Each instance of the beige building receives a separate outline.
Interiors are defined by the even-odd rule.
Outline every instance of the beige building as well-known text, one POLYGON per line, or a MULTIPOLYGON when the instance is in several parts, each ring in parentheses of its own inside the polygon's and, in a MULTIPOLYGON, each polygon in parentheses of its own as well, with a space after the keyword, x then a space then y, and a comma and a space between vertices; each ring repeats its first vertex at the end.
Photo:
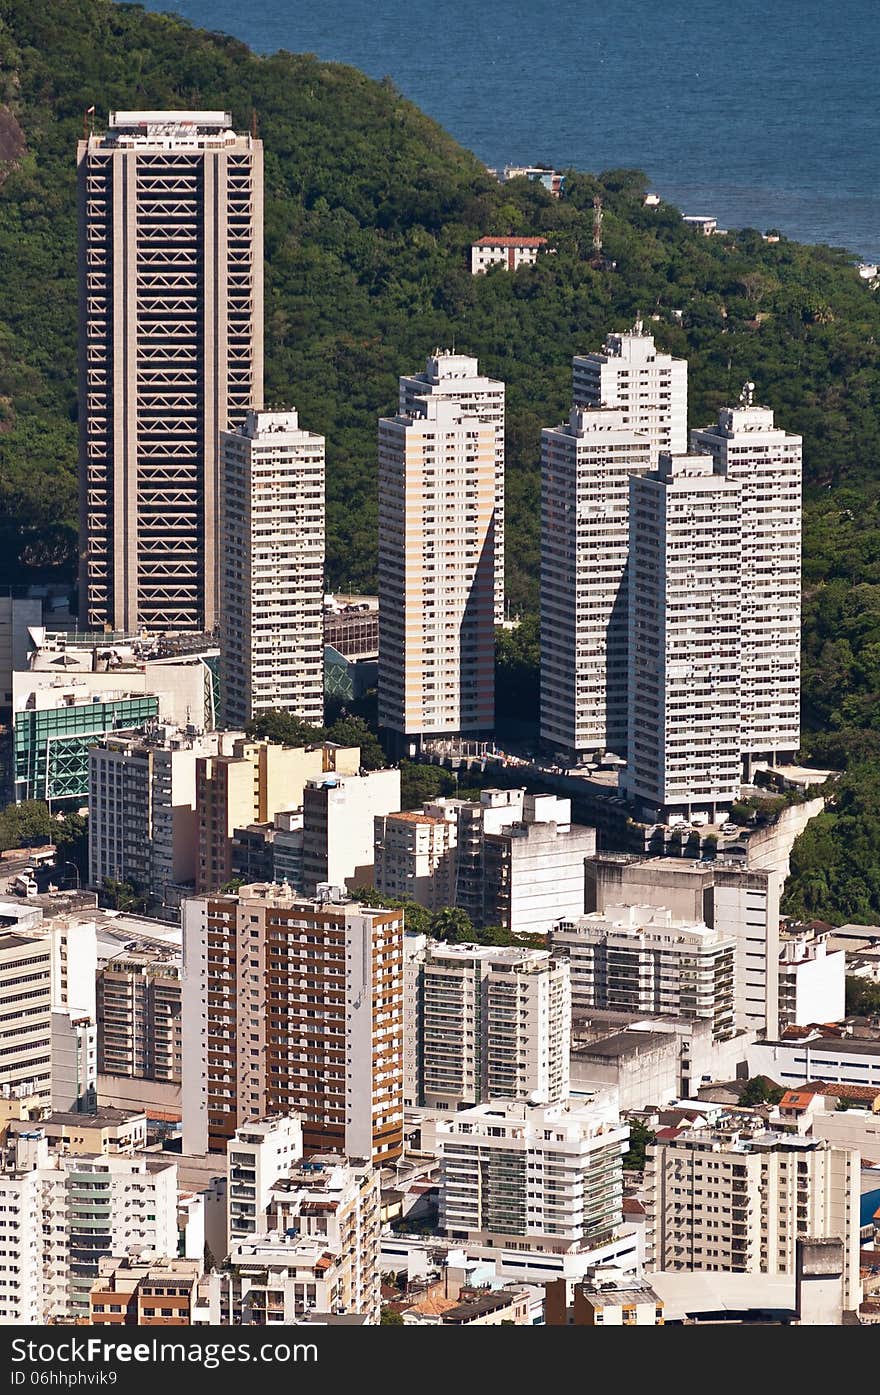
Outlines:
POLYGON ((352 889, 373 884, 374 826, 375 819, 400 808, 400 769, 363 771, 360 775, 329 774, 307 781, 303 793, 303 829, 302 886, 307 895, 315 895, 322 884, 352 889))
POLYGON ((196 814, 198 845, 195 888, 199 892, 216 890, 232 878, 232 846, 235 830, 256 823, 269 823, 277 812, 302 806, 305 783, 327 772, 356 775, 360 764, 360 749, 335 746, 331 743, 314 747, 288 747, 264 741, 250 741, 242 737, 234 742, 232 754, 201 758, 196 762, 196 814))
POLYGON ((108 1256, 98 1259, 98 1277, 93 1281, 89 1296, 89 1326, 191 1326, 198 1307, 199 1280, 202 1267, 197 1260, 152 1255, 144 1259, 108 1256))
POLYGON ((408 377, 400 377, 399 412, 404 415, 411 414, 418 398, 430 396, 451 400, 467 411, 474 413, 493 427, 495 438, 495 501, 493 535, 495 570, 495 624, 500 625, 504 619, 504 581, 505 557, 504 534, 505 496, 505 383, 480 375, 478 360, 472 357, 438 349, 427 359, 425 372, 408 377))
POLYGON ((486 737, 494 725, 495 518, 497 429, 477 408, 441 396, 414 397, 409 412, 379 421, 379 722, 392 746, 402 754, 412 753, 431 737, 486 737))
POLYGON ((410 810, 377 817, 374 821, 374 884, 377 890, 390 895, 410 898, 429 909, 437 909, 455 904, 455 862, 456 824, 454 820, 425 812, 410 810))
POLYGON ((356 901, 295 900, 289 888, 259 885, 242 888, 237 895, 195 897, 184 903, 183 1063, 183 1126, 186 1153, 224 1150, 237 1129, 245 1123, 295 1111, 302 1119, 305 1154, 327 1148, 382 1162, 400 1155, 403 1137, 403 913, 362 907, 356 901))
POLYGON ((324 570, 324 438, 300 428, 296 410, 248 412, 244 425, 221 434, 221 561, 220 570, 222 694, 225 725, 244 726, 261 710, 280 708, 315 726, 322 726, 324 710, 323 574, 324 570))
POLYGON ((571 1025, 571 999, 568 962, 545 951, 516 947, 489 947, 428 941, 407 973, 406 1056, 416 1061, 416 1103, 430 1108, 455 1110, 495 1098, 529 1099, 534 1103, 550 1103, 568 1096, 571 1025))
POLYGON ((217 525, 219 432, 238 423, 263 396, 262 142, 232 130, 231 113, 220 111, 110 111, 106 134, 92 134, 78 144, 80 227, 80 338, 81 620, 87 629, 211 630, 217 618, 217 525))
POLYGON ((858 1152, 821 1141, 768 1131, 758 1121, 755 1130, 733 1132, 688 1131, 648 1147, 645 1174, 647 1223, 645 1265, 646 1271, 681 1270, 775 1275, 796 1273, 797 1242, 806 1238, 841 1240, 844 1250, 844 1308, 856 1309, 860 1300, 859 1251, 860 1158, 858 1152))
POLYGON ((232 1240, 225 1273, 208 1275, 205 1285, 211 1324, 260 1325, 296 1322, 308 1309, 324 1314, 363 1313, 369 1323, 378 1323, 380 1314, 380 1275, 378 1262, 380 1226, 379 1171, 363 1160, 332 1152, 317 1152, 306 1163, 293 1161, 280 1171, 271 1190, 268 1214, 269 1228, 258 1234, 232 1240))

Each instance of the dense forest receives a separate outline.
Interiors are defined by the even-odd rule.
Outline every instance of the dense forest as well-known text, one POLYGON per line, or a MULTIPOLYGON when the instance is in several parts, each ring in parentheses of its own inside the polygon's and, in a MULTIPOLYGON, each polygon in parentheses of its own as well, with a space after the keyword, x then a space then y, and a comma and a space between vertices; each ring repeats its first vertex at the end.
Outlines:
MULTIPOLYGON (((791 908, 832 919, 880 917, 880 791, 870 767, 880 749, 880 478, 880 299, 859 277, 847 251, 764 239, 756 229, 703 238, 670 205, 643 206, 647 177, 637 171, 569 172, 562 201, 522 179, 499 185, 479 162, 385 82, 305 55, 255 56, 239 41, 109 0, 0 1, 0 584, 53 574, 72 578, 76 551, 76 253, 75 152, 86 108, 96 107, 97 130, 115 107, 228 107, 241 130, 255 123, 265 145, 267 404, 295 404, 305 426, 327 436, 328 585, 373 588, 376 556, 375 438, 377 416, 395 410, 398 374, 419 369, 432 348, 454 344, 508 384, 508 594, 514 608, 529 616, 536 610, 539 433, 569 413, 571 355, 598 347, 606 333, 644 317, 661 347, 690 360, 690 425, 703 425, 751 379, 781 425, 804 436, 805 482, 804 752, 848 771, 837 803, 799 848, 788 896, 791 908), (468 274, 468 244, 487 231, 548 235, 557 253, 515 273, 468 274), (604 260, 592 256, 593 197, 604 203, 604 260)), ((535 629, 531 626, 501 656, 527 708, 534 700, 535 629)))

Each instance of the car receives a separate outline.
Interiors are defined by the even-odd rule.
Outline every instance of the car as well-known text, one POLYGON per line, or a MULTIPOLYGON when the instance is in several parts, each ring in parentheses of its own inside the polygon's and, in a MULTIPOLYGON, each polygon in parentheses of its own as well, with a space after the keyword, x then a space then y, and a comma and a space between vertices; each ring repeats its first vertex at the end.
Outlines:
POLYGON ((725 834, 732 835, 738 834, 742 831, 740 825, 732 822, 725 822, 721 827, 721 832, 725 834))

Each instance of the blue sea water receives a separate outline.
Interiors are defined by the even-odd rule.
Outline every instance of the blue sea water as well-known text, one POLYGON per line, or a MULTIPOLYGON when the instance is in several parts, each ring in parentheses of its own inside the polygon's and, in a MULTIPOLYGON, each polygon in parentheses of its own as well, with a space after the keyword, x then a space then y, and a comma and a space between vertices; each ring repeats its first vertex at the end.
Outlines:
POLYGON ((147 8, 173 10, 199 26, 233 34, 264 54, 282 48, 354 65, 373 77, 391 76, 398 88, 491 167, 542 162, 594 171, 626 166, 646 170, 652 187, 687 213, 716 216, 721 227, 777 228, 790 238, 845 247, 864 259, 880 260, 880 6, 872 0, 681 0, 503 0, 496 4, 446 0, 428 7, 405 0, 168 0, 154 0, 147 8))

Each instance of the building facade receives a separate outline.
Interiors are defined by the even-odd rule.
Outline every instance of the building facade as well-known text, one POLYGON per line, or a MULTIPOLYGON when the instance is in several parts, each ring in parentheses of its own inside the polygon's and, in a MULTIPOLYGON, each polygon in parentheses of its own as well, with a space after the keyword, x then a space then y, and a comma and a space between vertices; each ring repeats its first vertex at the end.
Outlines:
POLYGON ((628 763, 621 775, 621 791, 650 818, 667 820, 673 813, 688 819, 699 811, 713 820, 738 798, 740 789, 741 703, 741 493, 739 484, 714 472, 708 456, 660 454, 658 470, 630 480, 629 664, 628 677, 629 722, 628 763))
POLYGON ((494 577, 494 616, 496 626, 504 620, 504 575, 505 563, 504 526, 505 504, 505 383, 480 375, 478 359, 437 349, 427 360, 425 372, 408 377, 400 377, 399 413, 408 416, 415 408, 417 399, 430 396, 451 400, 467 412, 476 415, 493 429, 495 445, 495 501, 493 523, 494 577))
POLYGON ((800 743, 802 439, 775 426, 772 410, 752 403, 753 384, 746 384, 739 406, 720 410, 716 424, 691 433, 691 451, 710 454, 717 471, 740 485, 742 530, 740 631, 741 637, 741 736, 745 778, 750 779, 756 763, 793 763, 800 743))
POLYGON ((377 890, 390 895, 410 898, 429 909, 438 909, 455 904, 455 862, 456 824, 452 819, 414 810, 408 810, 377 817, 374 821, 374 884, 377 890))
POLYGON ((687 451, 687 361, 657 351, 653 336, 644 332, 642 321, 637 321, 631 332, 609 334, 600 352, 573 357, 573 401, 575 406, 615 408, 621 410, 625 427, 649 438, 652 448, 652 465, 661 450, 681 455, 687 451))
POLYGON ((529 1099, 533 1102, 553 1103, 568 1096, 571 1005, 568 962, 545 951, 515 947, 496 948, 428 942, 408 967, 406 1011, 407 1056, 416 1061, 416 1102, 433 1109, 455 1110, 497 1098, 529 1099))
POLYGON ((497 489, 497 427, 474 405, 459 405, 455 400, 432 395, 414 398, 410 412, 379 421, 379 724, 393 753, 411 754, 431 737, 488 737, 494 725, 495 512, 497 489))
POLYGON ((108 131, 79 142, 80 330, 81 619, 88 629, 210 630, 216 622, 218 462, 219 432, 240 422, 263 395, 262 142, 232 130, 230 113, 218 111, 110 111, 108 131))
POLYGON ((677 920, 668 909, 621 904, 571 920, 561 920, 552 928, 551 941, 554 953, 568 955, 571 972, 572 1005, 575 1010, 606 1009, 710 1021, 715 1039, 726 1039, 734 1034, 734 999, 736 940, 702 924, 677 920))
POLYGON ((571 761, 606 751, 625 756, 627 740, 629 502, 629 477, 650 470, 655 449, 651 438, 627 425, 628 414, 621 408, 573 408, 569 423, 541 431, 541 742, 550 749, 561 751, 571 761))
POLYGON ((584 908, 584 863, 596 850, 596 829, 571 823, 571 801, 546 794, 525 794, 522 819, 501 827, 498 832, 484 832, 482 843, 482 924, 489 927, 500 926, 514 933, 546 934, 560 915, 580 915, 584 908))
POLYGON ((504 1245, 513 1236, 527 1247, 559 1252, 574 1247, 589 1249, 611 1238, 622 1217, 622 1160, 629 1132, 614 1111, 595 1103, 537 1106, 506 1100, 497 1100, 445 1117, 438 1116, 423 1125, 423 1135, 441 1159, 440 1227, 449 1238, 469 1243, 504 1245))
POLYGON ((182 1053, 180 951, 139 950, 113 957, 97 973, 98 1072, 102 1075, 121 1075, 132 1078, 180 1083, 182 1053))
POLYGON ((859 1302, 859 1197, 860 1159, 857 1151, 833 1147, 826 1142, 766 1131, 762 1127, 751 1133, 684 1132, 672 1139, 648 1145, 645 1174, 647 1224, 645 1270, 681 1270, 776 1274, 795 1273, 797 1241, 807 1237, 840 1239, 844 1246, 844 1307, 855 1310, 859 1302))
POLYGON ((491 266, 500 265, 506 270, 515 271, 521 266, 535 264, 540 253, 546 250, 548 246, 547 239, 539 236, 489 236, 481 238, 471 246, 471 274, 484 274, 491 266))
POLYGON ((221 561, 220 570, 222 698, 225 725, 244 728, 260 710, 282 709, 319 728, 323 724, 324 706, 323 574, 324 568, 324 438, 300 428, 295 409, 282 412, 250 411, 241 427, 221 434, 221 561))
POLYGON ((303 792, 303 835, 302 880, 306 894, 315 896, 321 883, 340 887, 372 884, 373 872, 375 819, 400 808, 400 770, 396 769, 365 771, 359 775, 340 776, 329 774, 307 782, 303 792))
POLYGON ((242 1124, 294 1111, 301 1117, 306 1154, 328 1147, 380 1162, 399 1156, 403 1137, 403 912, 374 910, 349 901, 296 900, 288 887, 242 887, 237 895, 196 897, 184 902, 183 1063, 182 1109, 185 1152, 221 1151, 242 1124))

